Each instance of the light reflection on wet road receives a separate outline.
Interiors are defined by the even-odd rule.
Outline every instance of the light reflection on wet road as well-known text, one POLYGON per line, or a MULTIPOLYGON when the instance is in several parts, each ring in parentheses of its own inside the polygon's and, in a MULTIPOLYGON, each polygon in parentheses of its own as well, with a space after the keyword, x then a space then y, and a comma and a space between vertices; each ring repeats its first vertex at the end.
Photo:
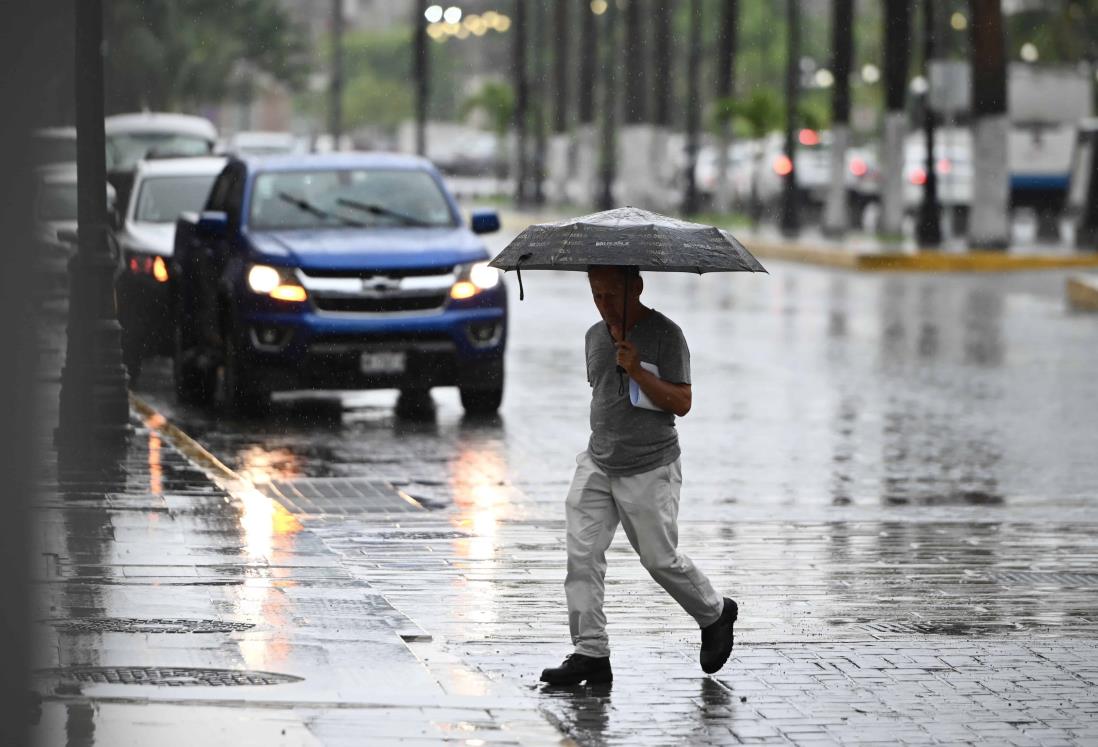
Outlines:
MULTIPOLYGON (((1054 293, 1061 287, 1062 273, 1035 273, 1026 277, 852 274, 774 263, 771 275, 647 275, 646 300, 681 324, 692 347, 695 410, 679 424, 689 496, 683 507, 697 516, 728 517, 730 505, 777 512, 807 506, 1077 504, 1093 497, 1098 480, 1093 413, 1098 412, 1098 392, 1093 373, 1098 355, 1098 327, 1090 317, 1068 313, 1054 293)), ((231 466, 259 483, 270 478, 375 475, 430 484, 449 483, 474 452, 495 476, 539 501, 556 501, 569 476, 574 455, 586 445, 588 391, 582 368, 582 333, 596 317, 581 273, 529 273, 525 303, 513 297, 506 400, 499 421, 465 421, 454 391, 435 390, 437 412, 420 421, 395 416, 392 391, 311 395, 277 403, 271 417, 255 421, 220 421, 207 412, 181 409, 173 403, 165 365, 151 365, 142 393, 231 466)))

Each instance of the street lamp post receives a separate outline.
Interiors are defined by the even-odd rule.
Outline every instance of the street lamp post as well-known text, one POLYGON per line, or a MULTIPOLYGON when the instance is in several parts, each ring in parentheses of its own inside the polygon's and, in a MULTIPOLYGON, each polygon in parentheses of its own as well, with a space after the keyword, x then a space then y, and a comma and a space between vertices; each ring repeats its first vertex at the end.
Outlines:
MULTIPOLYGON (((930 248, 939 246, 942 239, 940 220, 941 207, 938 198, 938 184, 935 154, 935 116, 932 103, 932 99, 929 89, 923 93, 923 123, 925 147, 925 179, 916 228, 916 238, 921 247, 930 248)), ((924 0, 923 32, 924 36, 923 74, 929 85, 930 77, 930 66, 934 56, 934 0, 924 0)))
POLYGON ((427 109, 429 94, 429 55, 426 12, 427 4, 426 0, 419 0, 415 3, 414 32, 414 57, 413 61, 415 94, 415 127, 416 153, 421 156, 426 156, 426 135, 427 109))
POLYGON ((329 96, 329 130, 332 140, 332 151, 339 151, 342 132, 343 68, 342 54, 344 25, 343 8, 343 0, 332 0, 331 9, 331 62, 329 96))
POLYGON ((122 361, 121 332, 115 307, 114 282, 117 265, 111 254, 107 209, 103 85, 103 29, 102 0, 75 0, 75 86, 77 137, 78 211, 78 252, 70 263, 70 297, 66 357, 61 383, 59 425, 55 435, 60 449, 70 454, 76 449, 118 449, 129 434, 128 378, 122 361))

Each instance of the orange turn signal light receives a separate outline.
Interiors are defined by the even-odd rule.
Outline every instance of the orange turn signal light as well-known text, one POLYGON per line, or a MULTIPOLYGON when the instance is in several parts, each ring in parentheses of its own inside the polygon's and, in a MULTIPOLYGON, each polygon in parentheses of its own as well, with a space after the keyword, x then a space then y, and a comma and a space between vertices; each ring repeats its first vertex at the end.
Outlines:
POLYGON ((466 281, 459 281, 454 284, 451 289, 450 295, 452 299, 459 300, 467 299, 472 297, 477 293, 478 289, 472 282, 466 281))
POLYGON ((152 271, 153 276, 158 282, 163 283, 167 282, 169 278, 169 275, 166 264, 163 257, 157 256, 153 262, 152 271))
POLYGON ((269 292, 270 297, 279 300, 293 302, 303 302, 307 300, 307 294, 305 290, 302 286, 294 285, 279 285, 269 292))

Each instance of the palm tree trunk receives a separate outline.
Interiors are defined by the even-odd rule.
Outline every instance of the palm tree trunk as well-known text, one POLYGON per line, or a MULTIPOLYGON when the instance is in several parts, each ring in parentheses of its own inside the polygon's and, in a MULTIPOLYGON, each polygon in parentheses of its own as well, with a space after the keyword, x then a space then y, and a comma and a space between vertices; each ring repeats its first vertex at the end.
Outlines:
POLYGON ((515 0, 512 30, 512 72, 515 93, 514 126, 516 135, 515 158, 515 201, 521 205, 527 203, 527 124, 529 91, 526 67, 526 0, 515 0))
POLYGON ((894 237, 901 232, 904 213, 904 185, 903 180, 904 158, 904 142, 906 134, 906 118, 905 107, 909 70, 911 22, 911 0, 886 0, 884 22, 884 75, 886 106, 882 152, 882 182, 880 233, 894 237))
POLYGON ((591 125, 595 118, 595 105, 594 100, 597 81, 596 70, 599 56, 598 43, 598 18, 589 8, 589 0, 579 0, 582 23, 578 89, 577 94, 577 119, 580 125, 591 125))
POLYGON ((416 152, 422 156, 426 154, 427 103, 429 94, 429 55, 425 13, 427 6, 426 0, 417 0, 414 7, 415 16, 413 20, 414 46, 413 66, 415 86, 415 108, 416 152))
POLYGON ((545 201, 544 189, 546 152, 546 134, 548 98, 546 67, 546 49, 548 42, 546 35, 547 23, 547 15, 546 0, 533 0, 534 11, 532 48, 533 54, 533 69, 532 73, 534 101, 533 111, 534 147, 532 175, 533 185, 532 203, 536 205, 543 205, 545 201))
POLYGON ((1007 73, 1001 0, 970 0, 970 16, 972 83, 973 171, 973 190, 968 242, 971 248, 1005 249, 1009 241, 1009 177, 1008 154, 1009 121, 1007 111, 1007 73))
POLYGON ((569 122, 568 77, 569 47, 570 32, 568 11, 569 3, 564 0, 557 0, 554 4, 554 43, 553 82, 554 116, 553 131, 560 135, 567 131, 569 122))
POLYGON ((672 27, 673 17, 672 0, 654 0, 653 19, 654 38, 653 43, 653 93, 652 120, 657 126, 666 127, 671 126, 671 108, 673 93, 672 58, 672 27))
POLYGON ((699 143, 700 113, 701 105, 699 87, 702 35, 702 6, 700 0, 691 0, 689 8, 689 23, 687 81, 685 187, 682 210, 687 215, 695 213, 700 209, 700 202, 695 175, 699 143))
MULTIPOLYGON (((716 97, 722 104, 730 101, 734 95, 735 73, 735 58, 737 42, 738 0, 722 0, 718 44, 716 97)), ((729 152, 732 142, 732 134, 731 119, 722 119, 720 127, 716 200, 716 211, 724 214, 731 210, 731 187, 729 175, 729 152)))
POLYGON ((832 0, 832 71, 834 78, 832 94, 832 134, 830 179, 823 223, 824 233, 831 236, 841 236, 847 231, 849 216, 846 183, 846 153, 850 140, 850 88, 849 81, 852 64, 853 44, 853 0, 832 0))
POLYGON ((780 222, 780 227, 783 234, 787 236, 795 235, 800 230, 800 224, 796 172, 796 149, 797 145, 796 130, 798 119, 800 60, 800 43, 799 0, 787 0, 787 27, 788 37, 786 79, 785 153, 790 163, 790 171, 783 177, 780 222))
POLYGON ((600 171, 600 185, 598 204, 600 210, 612 209, 614 205, 614 184, 617 169, 616 158, 617 97, 616 93, 617 85, 618 47, 616 30, 617 21, 614 3, 610 3, 601 18, 600 28, 602 60, 603 96, 603 108, 600 171))
POLYGON ((624 10, 625 39, 623 44, 624 60, 623 72, 625 89, 623 124, 639 124, 647 121, 646 74, 647 55, 645 51, 644 35, 646 11, 643 0, 628 0, 624 10))

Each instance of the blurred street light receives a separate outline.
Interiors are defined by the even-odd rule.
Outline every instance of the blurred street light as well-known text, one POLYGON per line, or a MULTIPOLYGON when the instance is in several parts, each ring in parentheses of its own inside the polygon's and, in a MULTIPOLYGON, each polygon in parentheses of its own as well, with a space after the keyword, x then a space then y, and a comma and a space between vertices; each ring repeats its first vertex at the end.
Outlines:
POLYGON ((864 82, 868 84, 876 84, 880 79, 881 74, 879 68, 875 65, 871 63, 866 63, 861 70, 861 76, 864 82))
POLYGON ((427 21, 433 24, 439 22, 443 17, 443 8, 438 5, 432 5, 426 9, 424 15, 427 21))
POLYGON ((456 6, 450 6, 443 12, 443 18, 447 23, 454 24, 459 23, 462 17, 462 12, 460 8, 456 6))
POLYGON ((831 71, 825 68, 822 68, 815 73, 814 81, 817 86, 821 88, 829 88, 834 84, 835 80, 834 76, 831 71))
POLYGON ((1023 61, 1030 63, 1034 63, 1038 60, 1039 56, 1038 50, 1034 44, 1028 42, 1023 44, 1020 50, 1020 55, 1023 61))
POLYGON ((952 28, 957 31, 963 31, 967 29, 968 24, 966 16, 959 11, 952 13, 950 23, 952 28))
POLYGON ((921 96, 927 93, 929 85, 926 77, 920 75, 912 79, 909 85, 910 91, 917 96, 921 96))
POLYGON ((591 11, 596 15, 602 15, 608 10, 608 4, 606 0, 593 0, 590 4, 591 11))

